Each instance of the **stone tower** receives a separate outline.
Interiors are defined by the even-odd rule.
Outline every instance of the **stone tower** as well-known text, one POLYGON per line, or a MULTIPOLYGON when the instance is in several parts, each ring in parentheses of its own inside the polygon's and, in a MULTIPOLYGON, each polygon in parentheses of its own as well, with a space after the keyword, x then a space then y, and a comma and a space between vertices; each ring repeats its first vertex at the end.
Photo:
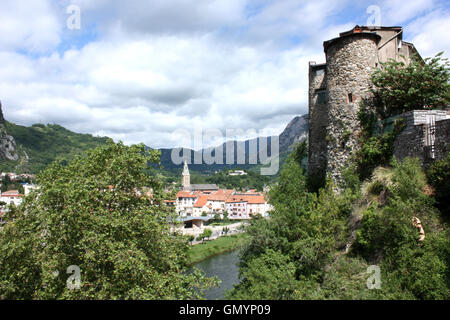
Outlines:
POLYGON ((187 163, 185 160, 184 164, 184 168, 182 174, 182 186, 183 190, 188 190, 190 186, 190 175, 187 163))
POLYGON ((392 59, 409 63, 411 55, 417 52, 412 44, 402 41, 402 27, 364 27, 356 26, 353 30, 341 33, 339 37, 324 42, 324 48, 326 60, 324 64, 309 63, 309 139, 308 162, 308 175, 313 179, 317 179, 323 182, 326 175, 330 175, 339 188, 343 181, 342 172, 349 165, 349 161, 352 155, 359 150, 358 138, 360 131, 358 116, 360 104, 363 100, 370 108, 371 89, 373 85, 371 81, 371 75, 374 69, 382 62, 392 59))

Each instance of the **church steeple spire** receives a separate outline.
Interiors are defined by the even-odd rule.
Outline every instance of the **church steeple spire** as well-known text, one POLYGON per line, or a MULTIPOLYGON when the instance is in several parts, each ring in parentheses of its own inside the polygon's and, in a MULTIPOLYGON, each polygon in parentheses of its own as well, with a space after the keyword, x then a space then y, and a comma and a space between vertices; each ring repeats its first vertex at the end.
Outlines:
POLYGON ((189 189, 190 185, 190 175, 187 163, 185 160, 184 164, 184 168, 182 174, 182 188, 185 190, 189 189))

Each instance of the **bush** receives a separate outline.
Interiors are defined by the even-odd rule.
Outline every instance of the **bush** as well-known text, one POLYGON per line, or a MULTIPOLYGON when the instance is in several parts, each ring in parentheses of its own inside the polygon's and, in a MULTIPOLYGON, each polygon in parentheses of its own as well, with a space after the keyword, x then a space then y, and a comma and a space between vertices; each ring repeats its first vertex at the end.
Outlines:
POLYGON ((450 219, 450 203, 448 200, 450 193, 450 151, 444 159, 436 162, 431 166, 427 172, 427 176, 430 183, 435 190, 435 198, 437 202, 437 206, 446 217, 450 219))

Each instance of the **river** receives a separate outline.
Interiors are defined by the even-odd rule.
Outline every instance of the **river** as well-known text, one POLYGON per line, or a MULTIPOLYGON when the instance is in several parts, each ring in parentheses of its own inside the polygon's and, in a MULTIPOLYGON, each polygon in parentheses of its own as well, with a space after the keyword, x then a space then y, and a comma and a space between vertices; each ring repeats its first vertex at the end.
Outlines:
POLYGON ((218 278, 222 281, 219 287, 214 287, 205 292, 205 299, 211 300, 224 299, 225 291, 233 288, 233 284, 239 283, 238 276, 239 269, 237 265, 239 261, 239 250, 236 250, 208 258, 192 266, 205 272, 208 277, 216 276, 218 278))

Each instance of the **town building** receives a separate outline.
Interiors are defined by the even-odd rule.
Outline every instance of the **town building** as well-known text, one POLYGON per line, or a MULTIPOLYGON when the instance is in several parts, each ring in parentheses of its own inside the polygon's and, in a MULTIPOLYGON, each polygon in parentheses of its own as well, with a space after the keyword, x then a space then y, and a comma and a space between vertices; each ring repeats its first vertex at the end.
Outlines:
POLYGON ((32 192, 33 190, 37 190, 38 188, 39 187, 33 184, 24 184, 22 185, 24 189, 24 194, 25 196, 32 192))
POLYGON ((17 190, 8 190, 10 191, 1 192, 0 198, 0 202, 4 202, 7 205, 14 204, 15 206, 19 206, 22 202, 24 195, 19 193, 19 191, 17 190))

